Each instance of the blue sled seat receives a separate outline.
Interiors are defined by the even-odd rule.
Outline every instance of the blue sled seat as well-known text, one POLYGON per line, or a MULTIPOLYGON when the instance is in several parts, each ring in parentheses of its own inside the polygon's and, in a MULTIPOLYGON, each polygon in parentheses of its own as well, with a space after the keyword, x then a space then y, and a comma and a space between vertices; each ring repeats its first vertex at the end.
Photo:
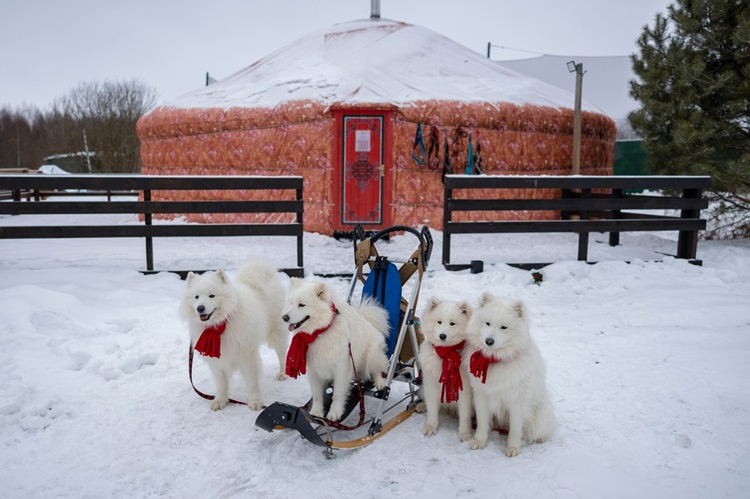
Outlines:
POLYGON ((372 297, 387 310, 389 318, 389 335, 386 341, 387 345, 387 356, 390 358, 394 351, 399 330, 400 322, 402 291, 401 279, 398 268, 385 257, 379 256, 364 283, 361 298, 372 297))

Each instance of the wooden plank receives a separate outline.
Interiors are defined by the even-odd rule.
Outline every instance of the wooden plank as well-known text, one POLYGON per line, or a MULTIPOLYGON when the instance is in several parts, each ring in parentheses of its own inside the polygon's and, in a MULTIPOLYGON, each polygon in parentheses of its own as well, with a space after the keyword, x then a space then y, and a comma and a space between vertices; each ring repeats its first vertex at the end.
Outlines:
POLYGON ((116 197, 138 196, 138 191, 123 190, 113 191, 93 191, 91 190, 83 191, 51 190, 37 190, 38 195, 45 198, 54 197, 92 197, 96 196, 105 197, 118 196, 116 197))
MULTIPOLYGON (((533 271, 541 269, 547 266, 552 265, 557 262, 522 263, 506 262, 501 264, 516 268, 529 271, 533 271)), ((445 269, 449 271, 456 271, 471 269, 471 264, 465 263, 453 263, 444 265, 445 269)), ((698 259, 687 259, 688 263, 698 266, 702 266, 703 261, 698 259)), ((601 262, 595 261, 586 261, 582 262, 590 265, 594 265, 601 262)), ((625 261, 622 263, 630 264, 630 261, 625 261)))
MULTIPOLYGON (((208 272, 214 272, 215 269, 208 270, 204 269, 198 270, 149 270, 141 271, 142 274, 147 275, 152 275, 165 272, 177 274, 183 280, 187 280, 187 275, 191 272, 198 274, 202 274, 208 272)), ((279 268, 278 271, 286 273, 290 277, 304 278, 304 269, 300 267, 294 267, 290 268, 279 268)))
POLYGON ((221 200, 217 201, 73 201, 69 202, 59 201, 49 201, 41 203, 0 203, 0 214, 22 215, 29 214, 155 214, 210 213, 302 213, 304 206, 303 201, 291 200, 228 201, 221 200))
POLYGON ((148 189, 155 190, 265 190, 274 189, 289 190, 303 189, 303 178, 299 176, 285 176, 281 177, 263 176, 193 176, 118 175, 0 175, 0 190, 13 189, 68 190, 134 190, 139 191, 148 189))
POLYGON ((654 190, 676 188, 697 188, 704 189, 710 187, 712 179, 708 176, 537 176, 467 175, 445 175, 445 189, 452 189, 577 189, 650 189, 654 190))
POLYGON ((153 225, 149 226, 139 225, 103 226, 40 226, 18 227, 0 227, 0 239, 77 238, 126 238, 171 237, 210 237, 233 236, 299 236, 303 229, 295 224, 210 224, 208 225, 153 225))
POLYGON ((620 198, 604 197, 597 197, 591 199, 573 198, 539 199, 448 199, 445 204, 451 212, 464 211, 553 211, 610 210, 637 209, 641 210, 668 209, 706 209, 709 202, 705 199, 689 199, 676 197, 634 196, 620 198))
POLYGON ((34 226, 0 227, 0 239, 74 238, 124 238, 131 237, 135 238, 152 237, 210 237, 233 236, 301 236, 304 228, 297 224, 268 224, 233 224, 149 225, 84 226, 34 226))
POLYGON ((706 221, 702 219, 689 219, 667 218, 668 219, 644 220, 553 220, 511 221, 476 222, 449 222, 448 231, 454 235, 458 234, 487 233, 499 233, 572 232, 607 232, 616 231, 620 232, 637 231, 699 230, 705 229, 706 221))

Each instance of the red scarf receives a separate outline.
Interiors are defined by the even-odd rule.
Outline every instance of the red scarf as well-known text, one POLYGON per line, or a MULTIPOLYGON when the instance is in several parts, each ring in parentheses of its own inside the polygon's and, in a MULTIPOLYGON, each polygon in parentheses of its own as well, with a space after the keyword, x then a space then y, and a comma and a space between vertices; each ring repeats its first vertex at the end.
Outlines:
POLYGON ((330 322, 325 326, 316 330, 311 333, 299 332, 293 335, 286 359, 286 366, 285 373, 295 379, 301 374, 306 374, 306 358, 309 345, 316 340, 318 336, 329 329, 335 318, 339 313, 334 304, 331 302, 331 309, 333 316, 330 322))
POLYGON ((226 330, 226 322, 223 322, 216 325, 204 329, 195 346, 195 350, 205 356, 219 358, 221 354, 220 349, 221 346, 220 339, 221 334, 226 330))
POLYGON ((482 376, 482 383, 485 384, 488 372, 489 364, 500 362, 502 360, 491 356, 489 357, 484 356, 480 351, 475 351, 470 358, 470 370, 471 374, 478 378, 482 376))
POLYGON ((434 346, 437 354, 442 360, 442 371, 438 382, 442 383, 441 403, 449 403, 458 401, 459 397, 459 393, 463 388, 460 372, 461 358, 461 351, 466 341, 463 341, 458 344, 450 346, 434 346))

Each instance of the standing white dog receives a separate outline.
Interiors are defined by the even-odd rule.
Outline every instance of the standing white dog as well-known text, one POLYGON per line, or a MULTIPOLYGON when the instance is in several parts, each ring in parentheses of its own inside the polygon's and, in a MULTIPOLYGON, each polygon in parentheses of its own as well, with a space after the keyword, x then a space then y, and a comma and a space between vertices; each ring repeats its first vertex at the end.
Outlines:
POLYGON ((421 320, 421 330, 425 338, 419 349, 419 364, 422 371, 423 383, 423 397, 427 413, 423 433, 428 436, 436 434, 438 427, 438 418, 441 404, 446 404, 450 410, 458 410, 458 433, 460 441, 466 441, 471 438, 472 394, 468 371, 462 364, 462 353, 464 353, 466 328, 472 313, 471 305, 465 301, 444 301, 432 296, 423 312, 421 320))
POLYGON ((481 296, 468 327, 469 346, 464 361, 465 367, 469 369, 476 414, 476 432, 470 443, 472 449, 485 448, 494 415, 502 426, 507 425, 508 433, 506 455, 512 457, 519 453, 523 441, 540 443, 547 440, 555 427, 555 420, 545 381, 545 363, 529 332, 528 313, 523 301, 504 301, 485 291, 481 296))
POLYGON ((300 374, 307 374, 312 396, 311 416, 324 417, 324 393, 328 380, 333 382, 333 393, 330 407, 326 416, 327 420, 336 421, 342 417, 351 384, 355 377, 353 363, 361 380, 372 379, 377 389, 385 386, 384 376, 388 368, 385 339, 389 333, 388 312, 372 300, 364 300, 356 308, 336 297, 325 283, 292 279, 286 311, 283 317, 293 335, 287 358, 287 374, 295 378, 300 374))
POLYGON ((181 315, 188 323, 191 341, 197 351, 203 355, 211 371, 216 387, 217 394, 211 404, 212 410, 219 410, 225 407, 228 401, 229 382, 234 372, 239 370, 246 386, 249 408, 259 411, 263 406, 260 384, 262 363, 259 351, 262 344, 266 343, 275 350, 279 360, 280 369, 277 376, 279 380, 285 379, 285 355, 290 336, 281 319, 286 290, 283 281, 275 268, 266 262, 249 262, 241 268, 237 280, 233 283, 223 270, 200 275, 190 272, 187 277, 187 286, 180 308, 181 315))

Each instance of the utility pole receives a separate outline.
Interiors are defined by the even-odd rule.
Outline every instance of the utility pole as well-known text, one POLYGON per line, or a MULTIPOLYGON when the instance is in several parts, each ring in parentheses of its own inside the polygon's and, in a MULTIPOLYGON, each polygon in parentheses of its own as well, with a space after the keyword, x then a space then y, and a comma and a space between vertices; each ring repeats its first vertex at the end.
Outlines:
POLYGON ((88 173, 91 174, 92 170, 90 156, 87 139, 86 131, 84 128, 83 133, 83 135, 85 151, 87 163, 88 173))
POLYGON ((576 75, 575 102, 574 105, 574 117, 573 154, 572 175, 580 175, 580 161, 581 139, 581 113, 582 91, 582 83, 584 72, 582 63, 576 64, 573 60, 566 64, 570 73, 575 71, 576 75))

